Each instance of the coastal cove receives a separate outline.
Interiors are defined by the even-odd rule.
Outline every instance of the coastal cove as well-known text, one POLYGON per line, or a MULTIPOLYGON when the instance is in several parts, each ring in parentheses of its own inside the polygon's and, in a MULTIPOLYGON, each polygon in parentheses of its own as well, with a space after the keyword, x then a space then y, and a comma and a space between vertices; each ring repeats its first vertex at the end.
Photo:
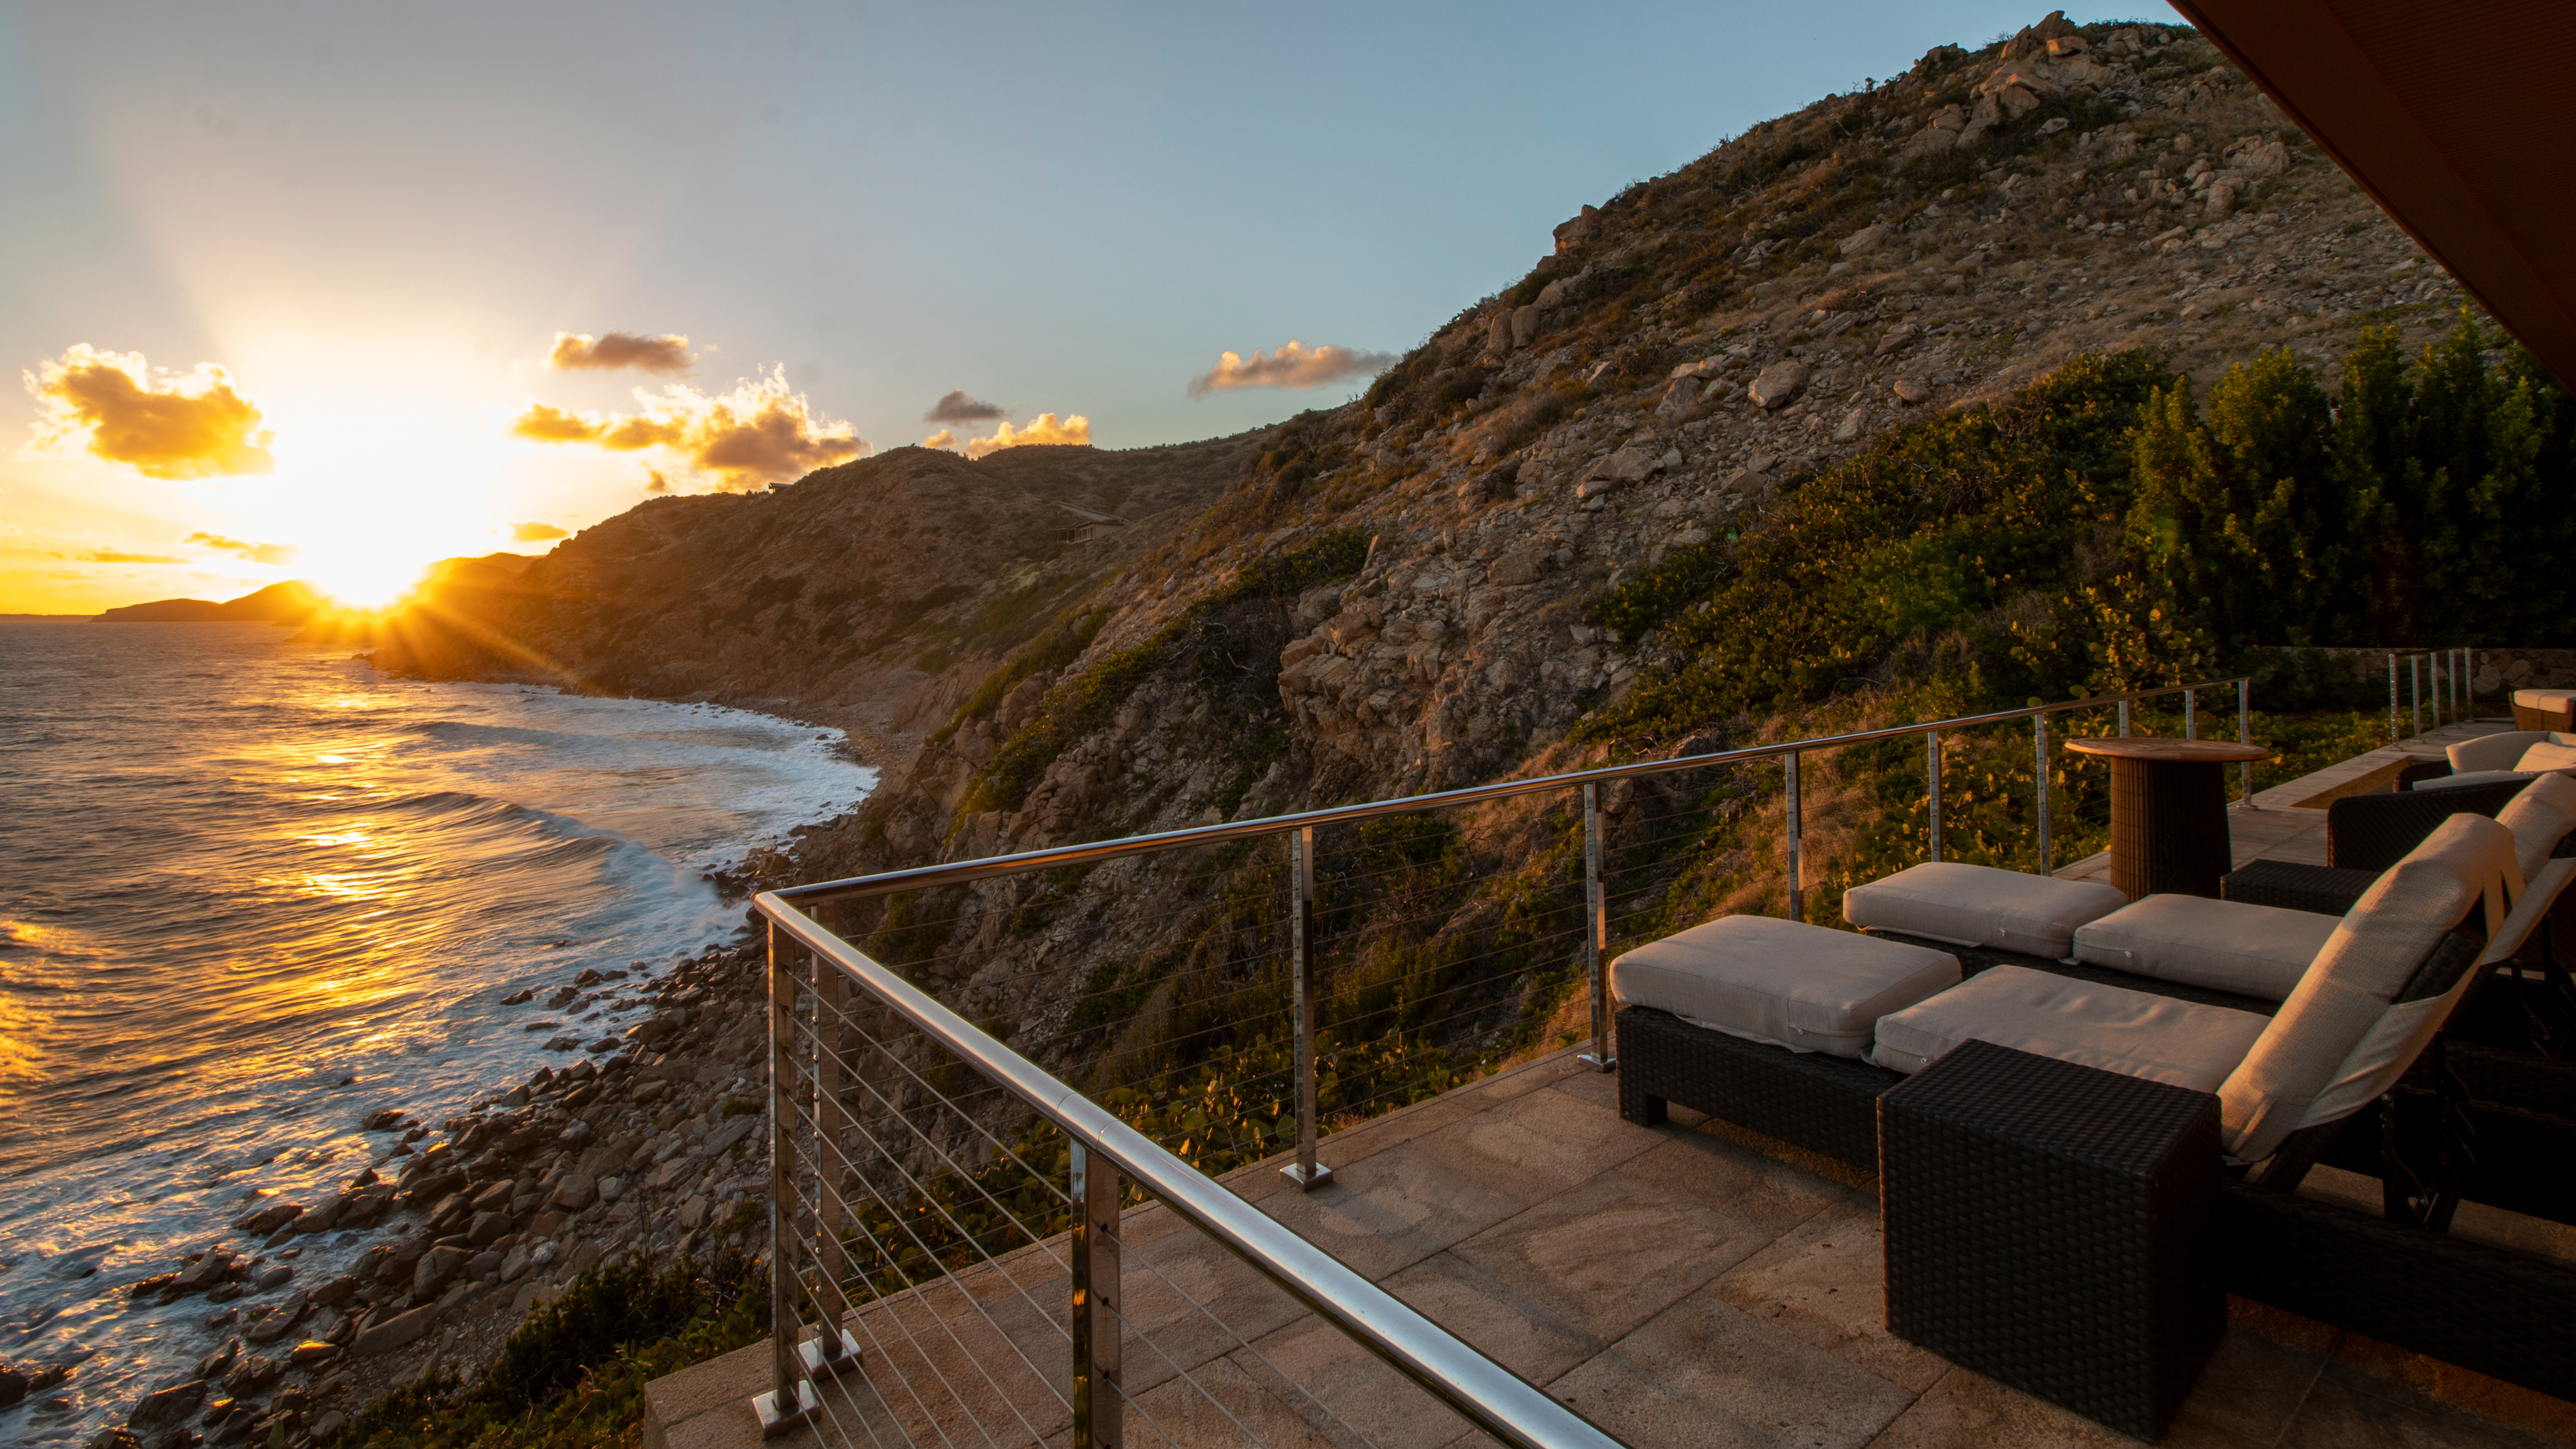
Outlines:
MULTIPOLYGON (((130 1287, 213 1243, 259 1251, 229 1225, 261 1201, 314 1200, 385 1160, 405 1133, 360 1130, 376 1112, 432 1124, 546 1063, 560 1068, 634 1022, 638 996, 675 963, 734 936, 741 915, 708 878, 857 802, 875 782, 837 732, 723 707, 587 697, 513 685, 420 683, 383 678, 362 659, 298 644, 265 623, 97 627, 67 622, 0 625, 0 774, 12 781, 0 856, 0 1318, 14 1326, 11 1363, 73 1372, 0 1412, 0 1441, 80 1443, 229 1336, 206 1327, 207 1300, 129 1296, 130 1287)), ((340 1231, 279 1244, 241 1288, 291 1269, 264 1297, 320 1288, 361 1245, 340 1231)))

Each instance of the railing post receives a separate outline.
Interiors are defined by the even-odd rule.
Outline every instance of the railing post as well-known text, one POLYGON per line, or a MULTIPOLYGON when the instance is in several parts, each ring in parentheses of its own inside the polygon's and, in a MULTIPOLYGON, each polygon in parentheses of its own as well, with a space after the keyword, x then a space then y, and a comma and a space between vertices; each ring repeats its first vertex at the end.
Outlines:
POLYGON ((1121 1388, 1122 1323, 1117 1312, 1121 1272, 1118 1230, 1123 1185, 1115 1166, 1105 1159, 1094 1160, 1081 1142, 1071 1144, 1070 1194, 1076 1213, 1071 1246, 1071 1321, 1073 1396, 1073 1443, 1076 1449, 1118 1449, 1123 1439, 1123 1394, 1121 1388))
POLYGON ((2392 650, 2388 656, 2389 726, 2392 746, 2402 738, 2399 732, 2398 712, 2397 657, 2392 650))
POLYGON ((812 968, 814 1037, 816 1222, 815 1235, 817 1299, 826 1315, 824 1342, 834 1339, 830 1305, 843 1299, 839 1286, 847 1275, 847 1253, 844 1241, 844 1206, 839 1183, 845 1128, 843 1052, 847 1049, 846 1016, 852 1004, 847 980, 842 972, 810 952, 806 957, 812 968))
POLYGON ((1598 803, 1596 782, 1587 781, 1582 788, 1586 909, 1585 944, 1593 1049, 1579 1059, 1596 1071, 1607 1072, 1615 1066, 1609 1039, 1611 1018, 1607 1002, 1605 958, 1607 941, 1606 897, 1601 867, 1602 823, 1598 803))
POLYGON ((2053 874, 2053 846, 2050 815, 2049 760, 2047 715, 2033 715, 2037 783, 2036 798, 2038 826, 2038 849, 2041 874, 2053 874))
MULTIPOLYGON (((2240 678, 2237 682, 2237 695, 2239 734, 2239 744, 2250 746, 2249 700, 2250 696, 2250 678, 2240 678)), ((2240 761, 2240 807, 2246 809, 2255 809, 2252 786, 2253 761, 2240 761)))
POLYGON ((2196 740, 2196 689, 2184 689, 2184 739, 2189 740, 2196 740))
POLYGON ((1939 862, 1943 859, 1942 822, 1943 789, 1940 732, 1936 730, 1926 731, 1927 755, 1927 771, 1929 787, 1929 813, 1928 828, 1930 861, 1939 862))
POLYGON ((1787 861, 1788 919, 1803 922, 1802 858, 1802 833, 1799 792, 1799 752, 1791 751, 1784 756, 1785 776, 1786 853, 1787 861))
POLYGON ((1294 1062, 1297 1083, 1298 1161, 1282 1169, 1283 1175, 1309 1191, 1331 1180, 1331 1170, 1317 1162, 1317 1075, 1315 1057, 1314 921, 1314 834, 1312 826, 1299 828, 1291 834, 1292 876, 1291 946, 1292 950, 1294 1062))
POLYGON ((2119 737, 2126 738, 2131 734, 2130 711, 2131 701, 2124 697, 2118 703, 2117 714, 2118 718, 2117 727, 2119 737))
POLYGON ((769 1113, 771 1164, 769 1203, 771 1246, 772 1389, 752 1399, 764 1439, 785 1433, 812 1417, 819 1406, 799 1348, 795 1150, 796 1095, 800 1074, 797 1060, 795 950, 783 951, 774 922, 768 928, 768 989, 771 1035, 769 1113))

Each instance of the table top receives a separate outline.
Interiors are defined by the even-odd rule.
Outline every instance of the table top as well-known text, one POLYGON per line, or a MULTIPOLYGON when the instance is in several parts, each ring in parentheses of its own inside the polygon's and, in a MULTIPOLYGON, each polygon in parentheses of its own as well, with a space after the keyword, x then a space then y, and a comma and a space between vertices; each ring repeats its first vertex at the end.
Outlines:
POLYGON ((2083 754, 2157 762, 2190 762, 2201 763, 2250 761, 2270 758, 2274 752, 2267 747, 2220 740, 2191 740, 2166 737, 2115 737, 2111 738, 2075 738, 2064 741, 2067 750, 2083 754))

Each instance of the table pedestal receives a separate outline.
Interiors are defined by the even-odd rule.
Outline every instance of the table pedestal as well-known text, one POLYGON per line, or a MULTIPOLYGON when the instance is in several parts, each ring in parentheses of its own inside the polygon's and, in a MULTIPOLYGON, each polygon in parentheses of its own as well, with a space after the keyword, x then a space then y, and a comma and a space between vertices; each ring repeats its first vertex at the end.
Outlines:
POLYGON ((2111 884, 2134 900, 2157 892, 2219 897, 2220 879, 2233 867, 2223 764, 2211 762, 2113 757, 2108 759, 2111 773, 2111 884))

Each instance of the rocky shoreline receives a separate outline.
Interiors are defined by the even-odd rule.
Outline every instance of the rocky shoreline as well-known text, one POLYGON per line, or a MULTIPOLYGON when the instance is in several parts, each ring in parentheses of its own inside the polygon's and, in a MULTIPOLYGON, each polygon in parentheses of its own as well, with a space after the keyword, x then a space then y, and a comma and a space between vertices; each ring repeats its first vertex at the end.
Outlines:
MULTIPOLYGON (((202 1293, 222 1344, 133 1405, 125 1427, 101 1431, 92 1449, 184 1449, 201 1444, 328 1444, 363 1404, 443 1367, 474 1376, 535 1307, 554 1301, 589 1266, 639 1253, 664 1263, 709 1252, 719 1240, 765 1230, 768 1178, 765 950, 750 935, 702 953, 640 990, 652 1013, 620 1034, 580 1044, 567 1065, 547 1068, 433 1127, 385 1105, 361 1124, 384 1139, 373 1164, 331 1197, 306 1203, 264 1193, 232 1224, 233 1236, 131 1285, 128 1294, 167 1303, 202 1293), (351 1246, 350 1232, 372 1236, 347 1272, 313 1283, 298 1264, 325 1233, 351 1246)), ((0 1404, 40 1393, 72 1376, 70 1367, 0 1366, 0 1404)), ((546 1001, 551 1010, 576 1009, 627 973, 586 970, 546 1001)))

